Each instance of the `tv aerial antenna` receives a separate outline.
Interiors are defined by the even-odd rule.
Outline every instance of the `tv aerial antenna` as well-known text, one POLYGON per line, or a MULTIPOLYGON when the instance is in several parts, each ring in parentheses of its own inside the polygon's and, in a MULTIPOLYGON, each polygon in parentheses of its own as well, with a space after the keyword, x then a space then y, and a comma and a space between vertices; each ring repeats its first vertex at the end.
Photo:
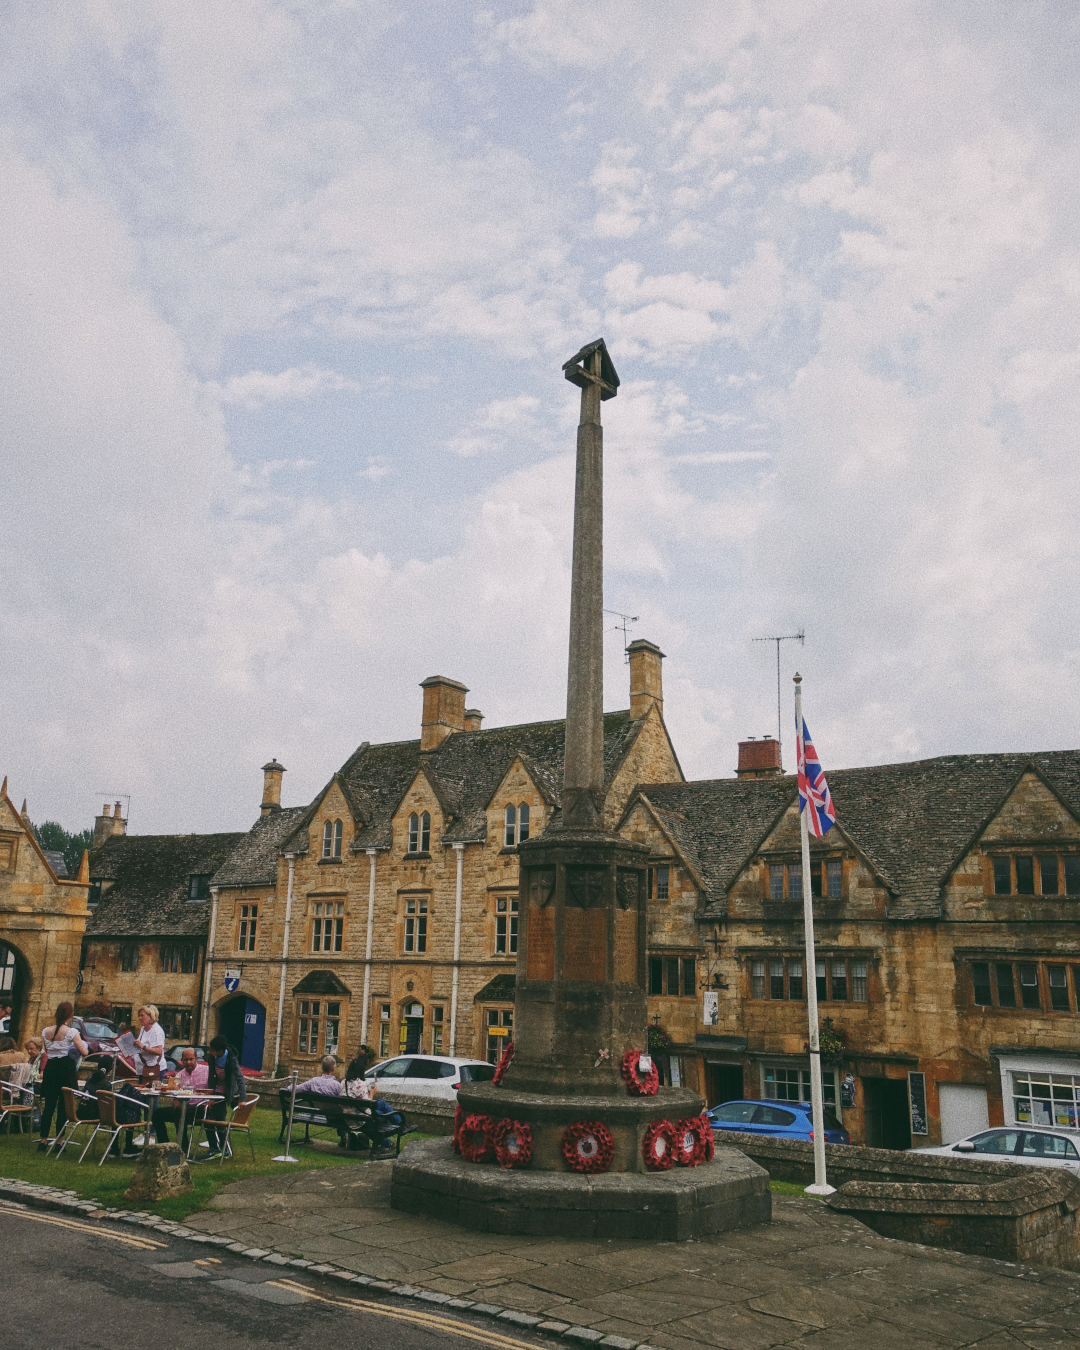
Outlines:
POLYGON ((639 616, 633 616, 604 608, 603 613, 619 618, 621 622, 613 626, 612 631, 622 631, 624 639, 624 648, 625 662, 629 664, 628 643, 628 634, 630 626, 638 621, 639 616))
POLYGON ((752 642, 772 642, 776 644, 777 692, 778 738, 782 761, 782 729, 781 696, 780 652, 782 641, 796 641, 804 646, 805 634, 801 628, 797 633, 786 635, 777 635, 754 638, 752 642))

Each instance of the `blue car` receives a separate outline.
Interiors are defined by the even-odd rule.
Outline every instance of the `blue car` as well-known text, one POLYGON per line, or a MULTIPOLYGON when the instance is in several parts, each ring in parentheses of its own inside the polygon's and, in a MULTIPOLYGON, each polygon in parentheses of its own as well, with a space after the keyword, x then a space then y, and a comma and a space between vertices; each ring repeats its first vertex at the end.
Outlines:
MULTIPOLYGON (((811 1106, 807 1103, 783 1102, 760 1100, 734 1100, 716 1106, 707 1112, 713 1131, 727 1131, 808 1141, 813 1139, 811 1106)), ((824 1108, 825 1142, 832 1144, 851 1144, 850 1136, 832 1111, 824 1108)))

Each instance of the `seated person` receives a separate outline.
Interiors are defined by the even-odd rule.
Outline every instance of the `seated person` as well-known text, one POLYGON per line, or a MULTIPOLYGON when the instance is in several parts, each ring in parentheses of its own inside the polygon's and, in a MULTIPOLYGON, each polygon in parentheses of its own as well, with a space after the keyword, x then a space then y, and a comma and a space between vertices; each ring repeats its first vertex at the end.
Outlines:
MULTIPOLYGON (((187 1047, 181 1052, 180 1071, 177 1077, 177 1088, 185 1090, 206 1091, 209 1071, 208 1063, 199 1063, 195 1048, 187 1047)), ((155 1109, 152 1116, 152 1124, 158 1143, 168 1142, 167 1123, 171 1121, 178 1126, 182 1107, 173 1100, 168 1105, 162 1104, 155 1109)), ((179 1141, 185 1153, 194 1111, 189 1108, 185 1113, 184 1138, 179 1141)))
POLYGON ((322 1059, 322 1071, 320 1075, 297 1085, 297 1092, 306 1091, 329 1096, 341 1096, 343 1091, 342 1083, 336 1078, 336 1060, 334 1056, 328 1055, 322 1059))
MULTIPOLYGON (((228 1107, 234 1107, 246 1099, 247 1090, 246 1081, 243 1076, 238 1053, 228 1042, 224 1035, 219 1034, 209 1042, 211 1054, 206 1062, 207 1071, 206 1088, 208 1093, 221 1095, 224 1099, 196 1109, 206 1120, 223 1121, 226 1117, 228 1107)), ((222 1150, 222 1135, 212 1127, 208 1127, 206 1133, 211 1151, 200 1161, 205 1162, 218 1159, 222 1150)))
MULTIPOLYGON (((81 1090, 93 1096, 94 1100, 78 1099, 77 1116, 79 1120, 100 1120, 100 1111, 96 1097, 99 1090, 114 1091, 113 1076, 114 1061, 112 1057, 103 1055, 98 1057, 97 1066, 85 1083, 81 1090)), ((110 1151, 113 1157, 137 1157, 139 1152, 132 1147, 133 1130, 129 1129, 125 1133, 124 1153, 121 1155, 118 1138, 114 1140, 110 1151)), ((122 1108, 117 1106, 117 1124, 121 1122, 122 1108)))
POLYGON ((23 1051, 18 1050, 16 1041, 11 1036, 0 1037, 0 1067, 16 1064, 25 1064, 29 1062, 29 1056, 23 1051))
POLYGON ((373 1089, 372 1098, 372 1108, 362 1128, 362 1132, 369 1140, 372 1158, 394 1156, 387 1139, 387 1134, 402 1123, 402 1116, 387 1102, 378 1098, 373 1089))
POLYGON ((44 1065, 44 1043, 40 1038, 30 1037, 24 1041, 24 1048, 31 1068, 31 1072, 28 1082, 35 1083, 40 1080, 44 1065))

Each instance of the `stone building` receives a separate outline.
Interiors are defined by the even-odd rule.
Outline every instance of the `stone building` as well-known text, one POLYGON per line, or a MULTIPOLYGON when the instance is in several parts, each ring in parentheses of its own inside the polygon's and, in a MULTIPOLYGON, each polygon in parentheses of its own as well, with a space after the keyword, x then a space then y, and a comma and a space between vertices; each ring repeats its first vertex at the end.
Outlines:
POLYGON ((11 1034, 21 1041, 48 1025, 59 1001, 74 999, 78 980, 79 952, 89 912, 86 905, 90 881, 85 859, 76 879, 58 875, 59 860, 53 860, 41 849, 30 826, 25 803, 19 812, 8 797, 6 777, 0 787, 0 997, 12 1004, 11 1034))
POLYGON ((89 856, 90 910, 80 959, 82 979, 78 1005, 108 1002, 113 1021, 132 1023, 133 1013, 144 1003, 156 1003, 168 1044, 196 1038, 210 913, 210 880, 234 848, 246 837, 242 834, 127 836, 117 805, 115 816, 106 807, 94 826, 96 846, 89 856))
MULTIPOLYGON (((272 1068, 281 1061, 308 1073, 327 1050, 348 1057, 365 1042, 381 1057, 406 1050, 495 1059, 511 1033, 518 912, 517 844, 544 829, 560 809, 564 731, 563 720, 484 730, 480 712, 466 709, 466 687, 454 680, 436 676, 424 681, 420 739, 359 747, 306 808, 285 810, 280 807, 281 765, 266 765, 262 817, 212 879, 211 972, 206 982, 204 1037, 244 1011, 244 1061, 272 1068)), ((660 650, 641 640, 630 645, 630 709, 604 716, 605 821, 615 826, 638 784, 683 779, 663 718, 660 650)))
MULTIPOLYGON (((825 1067, 825 1097, 857 1141, 891 1148, 950 1141, 989 1123, 1080 1123, 1080 751, 954 757, 828 773, 838 825, 811 846, 819 1007, 836 1036, 836 1061, 825 1067)), ((795 779, 761 764, 760 741, 738 779, 645 786, 632 797, 621 830, 649 844, 653 860, 650 920, 650 1012, 672 1039, 668 1074, 704 1091, 711 1103, 744 1096, 806 1101, 809 1092, 798 809, 795 779)))

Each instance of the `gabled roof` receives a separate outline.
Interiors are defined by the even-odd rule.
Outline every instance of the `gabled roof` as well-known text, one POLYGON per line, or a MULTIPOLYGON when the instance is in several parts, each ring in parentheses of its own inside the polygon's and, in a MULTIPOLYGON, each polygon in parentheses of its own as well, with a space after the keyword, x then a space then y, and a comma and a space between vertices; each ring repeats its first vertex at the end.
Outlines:
POLYGON ((90 875, 95 880, 113 880, 87 924, 86 934, 93 937, 206 936, 209 924, 209 903, 188 900, 190 876, 215 874, 230 853, 247 836, 235 833, 205 835, 139 836, 114 836, 105 841, 90 857, 90 875))
MULTIPOLYGON (((392 818, 417 774, 422 770, 448 819, 442 842, 481 842, 486 838, 487 806, 515 757, 519 756, 549 803, 557 809, 561 801, 565 721, 560 720, 450 734, 435 750, 421 753, 419 740, 376 745, 362 744, 299 819, 282 845, 305 853, 307 829, 330 785, 338 781, 361 824, 352 844, 355 850, 392 846, 392 818)), ((644 725, 644 719, 631 719, 628 710, 604 715, 604 752, 605 786, 609 786, 644 725)))
POLYGON ((315 970, 310 972, 294 986, 292 991, 294 995, 337 995, 349 998, 351 991, 334 971, 315 970))
MULTIPOLYGON (((1080 750, 1041 753, 951 756, 899 764, 826 772, 838 819, 849 839, 890 887, 889 915, 898 919, 932 918, 942 913, 942 891, 954 868, 973 846, 1026 771, 1035 770, 1073 816, 1080 820, 1080 750)), ((644 796, 689 859, 697 858, 705 881, 705 917, 720 918, 727 914, 727 891, 796 798, 796 779, 791 775, 748 781, 726 779, 646 787, 634 800, 644 796)))
POLYGON ((282 842, 306 811, 303 806, 271 811, 267 816, 259 818, 248 833, 239 837, 239 843, 229 853, 221 866, 213 875, 212 884, 219 887, 243 887, 272 885, 276 882, 278 861, 282 842))

